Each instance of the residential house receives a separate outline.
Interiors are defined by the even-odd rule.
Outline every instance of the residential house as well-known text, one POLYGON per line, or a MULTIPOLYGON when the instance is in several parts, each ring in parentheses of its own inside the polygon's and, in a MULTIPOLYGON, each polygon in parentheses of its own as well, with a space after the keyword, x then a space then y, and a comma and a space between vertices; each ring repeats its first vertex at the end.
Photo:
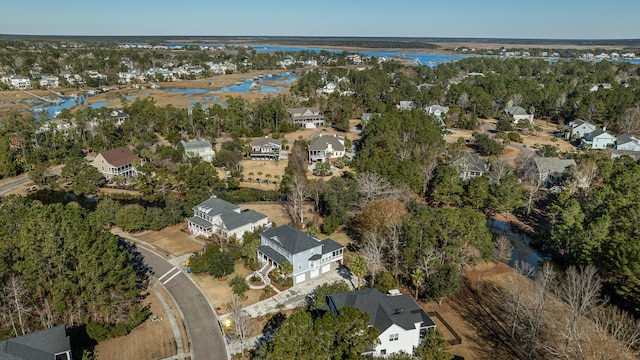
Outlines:
POLYGON ((251 160, 271 160, 276 161, 280 160, 280 154, 282 146, 282 140, 278 139, 274 139, 269 137, 265 137, 263 138, 259 138, 251 141, 250 146, 251 150, 250 151, 249 156, 251 160))
POLYGON ((601 129, 597 129, 585 135, 582 140, 581 146, 586 148, 595 149, 604 149, 615 144, 616 137, 606 131, 606 126, 601 129))
POLYGON ((332 162, 340 158, 345 156, 346 151, 344 137, 336 135, 330 136, 324 136, 321 134, 313 139, 310 144, 308 149, 309 153, 309 160, 311 163, 318 162, 332 162))
POLYGON ((630 156, 636 159, 640 159, 640 141, 636 138, 628 134, 624 134, 617 137, 614 146, 614 150, 612 154, 612 158, 617 158, 624 155, 630 156))
POLYGON ((137 175, 137 171, 134 165, 134 161, 139 160, 137 156, 126 146, 120 147, 104 151, 98 154, 91 164, 98 169, 108 180, 116 176, 133 177, 137 175))
POLYGON ((343 258, 344 246, 331 239, 320 240, 289 225, 285 225, 264 231, 261 235, 261 244, 257 249, 257 257, 260 264, 281 267, 286 261, 292 265, 293 271, 291 275, 294 285, 328 272, 332 269, 332 264, 339 264, 343 258))
POLYGON ((567 126, 568 131, 565 135, 566 140, 574 139, 580 139, 589 133, 595 130, 596 126, 586 121, 579 119, 571 121, 567 126))
POLYGON ((437 118, 441 119, 443 115, 447 114, 449 110, 449 107, 437 105, 431 105, 425 107, 425 112, 428 114, 432 114, 436 116, 437 118))
POLYGON ((185 153, 188 157, 200 157, 204 161, 208 162, 212 162, 215 157, 216 153, 213 149, 211 142, 204 140, 196 140, 188 142, 181 140, 182 145, 185 153))
POLYGON ((116 121, 115 122, 116 127, 117 126, 121 126, 128 117, 128 114, 122 110, 118 109, 114 109, 110 114, 111 119, 116 121))
POLYGON ((537 176, 542 186, 548 188, 552 187, 566 170, 571 166, 576 166, 575 160, 571 159, 560 159, 556 157, 534 157, 531 161, 529 165, 537 176))
POLYGON ((251 210, 241 210, 240 207, 218 198, 214 194, 211 197, 193 208, 194 216, 187 219, 188 227, 192 234, 208 237, 216 235, 228 238, 235 237, 241 241, 246 232, 253 231, 262 227, 270 227, 270 223, 267 216, 258 212, 251 210))
POLYGON ((433 331, 436 327, 434 322, 410 295, 402 295, 396 290, 390 290, 388 295, 383 294, 376 289, 368 289, 356 291, 327 295, 327 303, 331 311, 337 315, 340 309, 347 306, 355 307, 363 313, 369 314, 369 325, 379 329, 379 343, 374 349, 364 354, 376 356, 387 356, 401 352, 413 354, 415 349, 419 346, 428 331, 433 331))
POLYGON ((319 108, 315 107, 303 107, 301 108, 288 108, 287 110, 290 122, 300 125, 306 128, 314 128, 325 125, 325 121, 323 116, 320 112, 319 108))
POLYGON ((9 82, 11 87, 15 89, 26 89, 31 88, 31 82, 29 78, 24 76, 18 75, 14 75, 9 77, 9 82))
POLYGON ((522 107, 518 106, 513 106, 504 109, 505 113, 510 116, 514 124, 518 124, 522 123, 527 124, 534 124, 534 115, 530 113, 522 107))
POLYGON ((0 359, 5 360, 72 360, 70 338, 66 331, 65 324, 51 328, 34 332, 24 335, 6 340, 0 342, 0 359))
POLYGON ((334 93, 337 87, 337 85, 333 82, 328 82, 320 91, 320 93, 326 94, 330 94, 334 93))
POLYGON ((479 177, 483 176, 486 170, 487 166, 487 162, 476 153, 468 152, 467 150, 461 158, 453 162, 452 166, 456 168, 460 174, 461 179, 464 181, 475 177, 479 177))
POLYGON ((400 101, 398 105, 396 105, 396 108, 401 111, 410 110, 416 109, 418 106, 418 104, 412 101, 400 101))
POLYGON ((59 80, 58 76, 48 75, 42 75, 39 81, 39 85, 42 87, 53 88, 58 88, 59 86, 59 80))

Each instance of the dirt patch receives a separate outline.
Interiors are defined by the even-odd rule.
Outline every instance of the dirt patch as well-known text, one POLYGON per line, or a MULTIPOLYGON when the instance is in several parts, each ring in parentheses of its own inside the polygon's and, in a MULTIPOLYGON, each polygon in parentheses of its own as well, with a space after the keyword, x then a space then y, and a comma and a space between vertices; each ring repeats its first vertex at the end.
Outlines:
POLYGON ((99 191, 102 194, 126 194, 134 196, 140 196, 140 191, 122 189, 110 188, 100 188, 99 191))
POLYGON ((288 162, 287 160, 274 161, 252 160, 241 160, 241 165, 243 169, 243 176, 244 180, 241 184, 245 187, 249 187, 264 190, 278 190, 288 162))
POLYGON ((154 292, 150 291, 144 303, 149 304, 151 314, 157 316, 157 321, 152 320, 152 316, 126 336, 107 340, 98 344, 95 349, 96 360, 102 360, 131 359, 150 360, 166 358, 177 354, 175 340, 171 325, 166 313, 162 304, 154 292))
POLYGON ((288 213, 284 206, 284 203, 278 202, 249 202, 241 204, 243 209, 250 209, 259 212, 268 216, 269 220, 273 222, 278 226, 289 224, 291 223, 291 218, 288 213))
POLYGON ((196 252, 202 250, 203 245, 193 240, 189 239, 189 234, 182 231, 186 224, 182 223, 167 227, 159 231, 148 231, 135 235, 140 239, 165 250, 176 256, 179 256, 196 252))

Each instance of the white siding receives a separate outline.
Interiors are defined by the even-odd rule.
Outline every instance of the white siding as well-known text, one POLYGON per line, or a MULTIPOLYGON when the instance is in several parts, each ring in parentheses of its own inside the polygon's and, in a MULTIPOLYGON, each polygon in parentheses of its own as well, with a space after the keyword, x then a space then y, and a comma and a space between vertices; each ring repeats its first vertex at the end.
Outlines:
POLYGON ((386 355, 390 355, 402 351, 412 354, 414 347, 418 347, 420 339, 419 338, 420 332, 419 328, 410 330, 406 330, 397 325, 394 324, 379 335, 380 344, 375 349, 375 355, 381 355, 381 350, 386 350, 386 355), (398 340, 391 341, 390 337, 395 334, 398 334, 398 340))

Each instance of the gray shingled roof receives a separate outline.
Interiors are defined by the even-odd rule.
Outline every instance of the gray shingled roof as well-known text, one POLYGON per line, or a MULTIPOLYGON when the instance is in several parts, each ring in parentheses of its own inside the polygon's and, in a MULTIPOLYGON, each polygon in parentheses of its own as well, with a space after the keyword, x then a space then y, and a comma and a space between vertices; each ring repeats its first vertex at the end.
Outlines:
POLYGON ((486 167, 486 161, 482 158, 476 153, 466 151, 463 157, 455 161, 453 164, 460 171, 474 171, 483 172, 486 167))
POLYGON ((187 150, 198 149, 203 148, 212 149, 212 145, 209 141, 205 140, 195 140, 190 142, 186 142, 182 140, 181 143, 182 144, 184 149, 187 150))
POLYGON ((302 114, 308 110, 309 110, 315 114, 319 114, 320 112, 319 108, 317 107, 299 107, 297 108, 287 108, 287 111, 291 117, 292 116, 295 114, 302 114))
POLYGON ((197 205, 193 210, 197 209, 206 213, 207 215, 214 216, 229 212, 234 212, 239 208, 238 206, 212 196, 208 199, 197 205))
POLYGON ((556 173, 560 174, 560 173, 564 172, 567 167, 572 166, 576 166, 575 160, 571 159, 560 159, 556 157, 534 157, 533 161, 536 167, 540 173, 550 173, 548 174, 556 173))
POLYGON ((231 231, 238 228, 248 224, 257 222, 257 221, 262 219, 267 218, 267 216, 252 210, 245 210, 240 213, 232 212, 224 213, 220 215, 222 221, 227 229, 227 230, 231 231))
POLYGON ((296 254, 319 246, 322 243, 317 239, 306 233, 294 228, 289 225, 286 225, 270 229, 261 234, 266 238, 276 240, 285 250, 291 254, 296 254))
POLYGON ((620 145, 632 142, 634 142, 638 141, 629 134, 625 133, 617 137, 616 141, 617 145, 620 145))
POLYGON ((210 222, 198 217, 191 217, 187 220, 198 225, 205 229, 209 229, 213 227, 213 226, 210 222))
POLYGON ((337 309, 347 306, 354 307, 370 315, 369 325, 375 326, 382 333, 394 323, 406 330, 415 329, 415 323, 422 323, 421 327, 435 326, 435 324, 430 318, 409 295, 386 296, 375 289, 364 290, 334 294, 328 296, 330 303, 334 304, 337 309))
POLYGON ((0 360, 51 360, 55 359, 55 354, 71 351, 70 340, 66 333, 65 325, 61 325, 53 328, 35 332, 22 336, 0 342, 0 360))
POLYGON ((273 147, 273 145, 277 145, 279 147, 283 146, 282 145, 282 140, 280 139, 276 139, 265 137, 267 138, 259 138, 251 141, 250 146, 253 147, 269 145, 273 147))
POLYGON ((325 151, 330 143, 334 151, 345 151, 345 147, 343 143, 340 142, 341 139, 344 143, 344 137, 332 136, 318 136, 312 140, 309 146, 310 151, 325 151))
POLYGON ((257 249, 279 265, 281 265, 288 261, 288 259, 284 256, 279 253, 275 250, 268 246, 262 246, 264 245, 257 247, 257 249))
POLYGON ((321 241, 322 246, 323 244, 322 250, 322 254, 325 254, 344 248, 344 246, 329 238, 326 239, 321 241))
POLYGON ((521 115, 529 115, 529 112, 523 108, 519 106, 514 106, 512 107, 506 108, 505 111, 506 113, 512 115, 510 116, 521 115))

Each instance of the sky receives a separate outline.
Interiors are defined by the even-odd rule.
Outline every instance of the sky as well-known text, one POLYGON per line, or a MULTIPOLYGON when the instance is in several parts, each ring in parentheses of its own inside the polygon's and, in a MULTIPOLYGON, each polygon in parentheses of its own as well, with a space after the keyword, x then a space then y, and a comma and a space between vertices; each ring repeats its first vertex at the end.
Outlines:
POLYGON ((164 35, 197 36, 337 36, 504 38, 566 39, 640 39, 640 0, 441 0, 437 2, 430 0, 327 0, 320 1, 290 0, 185 0, 181 1, 155 0, 3 0, 4 4, 0 6, 0 34, 61 35, 164 35))

